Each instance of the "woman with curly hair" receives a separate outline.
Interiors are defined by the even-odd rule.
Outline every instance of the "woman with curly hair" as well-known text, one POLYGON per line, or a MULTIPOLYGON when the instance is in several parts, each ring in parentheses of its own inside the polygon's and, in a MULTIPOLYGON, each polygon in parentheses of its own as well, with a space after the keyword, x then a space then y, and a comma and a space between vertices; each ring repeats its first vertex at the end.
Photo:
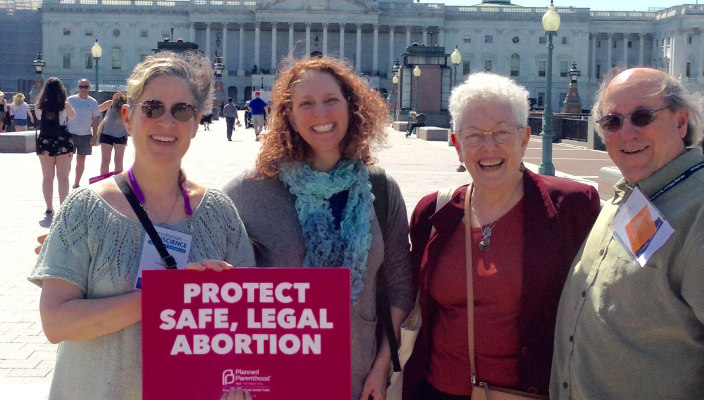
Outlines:
POLYGON ((225 191, 236 204, 254 247, 257 265, 263 267, 349 267, 351 275, 352 333, 352 399, 384 399, 391 355, 386 339, 377 340, 376 284, 378 271, 382 263, 394 328, 398 332, 400 324, 413 305, 415 294, 410 268, 406 207, 397 184, 391 177, 386 180, 388 204, 386 224, 383 235, 374 208, 367 166, 375 162, 370 151, 384 144, 383 127, 388 114, 384 100, 361 79, 341 60, 324 57, 300 60, 283 69, 274 85, 272 93, 273 108, 269 128, 254 170, 246 172, 226 185, 225 191))
POLYGON ((35 107, 37 117, 41 122, 41 128, 36 143, 36 152, 39 157, 42 169, 42 190, 47 208, 44 215, 51 218, 54 214, 53 203, 53 186, 54 178, 57 177, 60 205, 69 193, 69 176, 74 146, 71 135, 65 128, 68 119, 76 117, 75 111, 67 100, 66 91, 61 81, 55 77, 51 77, 46 82, 36 102, 35 107))

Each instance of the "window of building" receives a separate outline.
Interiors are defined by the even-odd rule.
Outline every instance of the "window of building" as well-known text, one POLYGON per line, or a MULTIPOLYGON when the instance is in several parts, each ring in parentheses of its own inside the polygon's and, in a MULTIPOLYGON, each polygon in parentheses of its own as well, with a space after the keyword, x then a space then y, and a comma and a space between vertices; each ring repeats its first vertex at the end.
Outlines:
POLYGON ((93 36, 93 30, 91 29, 86 29, 85 32, 85 36, 93 36))
POLYGON ((569 62, 567 61, 560 61, 560 77, 567 77, 567 75, 569 68, 569 62))
POLYGON ((596 67, 596 78, 599 79, 601 78, 600 64, 597 64, 596 67))
POLYGON ((539 92, 538 95, 537 106, 540 107, 544 107, 545 103, 544 104, 545 93, 543 92, 539 92))
POLYGON ((493 36, 491 35, 486 35, 485 38, 485 43, 489 44, 493 43, 493 36))
POLYGON ((597 40, 597 48, 600 48, 601 46, 601 40, 597 40))
POLYGON ((513 54, 511 57, 510 63, 511 65, 510 76, 514 76, 516 77, 520 75, 520 56, 517 54, 513 54))
POLYGON ((492 60, 488 59, 486 60, 484 60, 484 71, 487 72, 491 72, 493 68, 493 64, 492 60))
POLYGON ((671 39, 669 36, 667 39, 667 45, 670 45, 671 43, 671 39))
POLYGON ((85 69, 92 69, 93 67, 93 58, 91 53, 90 52, 86 52, 88 53, 85 53, 85 69))
POLYGON ((470 74, 471 70, 470 66, 470 60, 463 60, 462 72, 464 76, 465 75, 470 74))
POLYGON ((628 41, 627 44, 627 48, 630 48, 628 49, 632 48, 632 41, 628 41))
POLYGON ((618 41, 614 40, 612 42, 612 48, 615 48, 613 49, 617 48, 617 42, 618 41))
POLYGON ((686 77, 691 77, 691 69, 692 63, 688 61, 687 63, 686 61, 686 77))
POLYGON ((512 42, 515 44, 519 43, 520 39, 518 36, 514 36, 512 39, 512 42))
POLYGON ((148 31, 146 30, 140 30, 140 37, 143 38, 147 38, 148 36, 148 31))
POLYGON ((546 60, 538 60, 537 62, 538 76, 541 77, 545 77, 546 75, 546 64, 547 66, 546 60))
POLYGON ((690 34, 687 38, 687 42, 688 44, 692 44, 692 37, 690 34))
POLYGON ((543 36, 539 37, 539 44, 547 44, 547 38, 546 36, 543 36))
POLYGON ((471 36, 464 36, 463 41, 465 43, 471 43, 471 36))
POLYGON ((65 27, 63 29, 63 35, 66 36, 70 36, 71 32, 71 28, 65 27))
POLYGON ((63 53, 62 62, 62 67, 65 69, 70 69, 71 67, 71 53, 69 52, 65 52, 63 53))
POLYGON ((115 37, 119 37, 121 33, 122 32, 118 29, 114 29, 113 32, 113 36, 115 37))
POLYGON ((564 45, 568 44, 568 37, 562 37, 561 40, 562 44, 564 45))
POLYGON ((113 48, 112 51, 112 69, 121 69, 121 49, 119 48, 113 48))

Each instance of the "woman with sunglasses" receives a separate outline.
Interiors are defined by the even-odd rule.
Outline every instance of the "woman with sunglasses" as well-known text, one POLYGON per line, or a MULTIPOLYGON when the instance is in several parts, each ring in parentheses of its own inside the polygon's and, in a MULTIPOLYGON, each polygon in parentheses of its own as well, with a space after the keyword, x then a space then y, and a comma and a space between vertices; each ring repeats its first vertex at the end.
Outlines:
POLYGON ((382 262, 394 328, 398 332, 401 322, 412 306, 415 296, 409 264, 406 207, 397 184, 389 176, 386 182, 388 210, 384 235, 375 211, 367 165, 374 163, 370 150, 383 143, 387 109, 383 99, 343 61, 322 56, 293 62, 280 72, 272 92, 273 107, 267 135, 257 160, 255 171, 248 172, 228 183, 225 189, 237 205, 254 245, 258 267, 334 267, 349 268, 351 277, 351 298, 352 400, 384 399, 391 356, 386 338, 377 342, 376 281, 382 262))
POLYGON ((572 261, 599 212, 599 196, 593 187, 559 178, 535 174, 524 167, 522 160, 530 138, 528 91, 508 78, 490 73, 475 73, 451 92, 449 106, 454 130, 452 140, 460 160, 466 166, 472 182, 445 194, 433 193, 423 198, 413 212, 410 225, 411 257, 420 290, 419 300, 423 324, 404 373, 403 399, 470 399, 472 388, 468 332, 472 324, 476 381, 546 396, 548 392, 556 311, 563 284, 572 261), (467 304, 471 305, 474 317, 471 324, 467 304), (468 300, 469 286, 472 297, 468 300))
MULTIPOLYGON (((140 265, 141 253, 147 244, 145 230, 114 179, 107 179, 71 194, 57 214, 29 279, 42 287, 40 306, 43 329, 50 342, 59 344, 50 397, 58 399, 142 399, 141 327, 141 291, 136 289, 139 270, 153 265, 140 265)), ((173 53, 161 52, 137 65, 128 80, 128 103, 120 109, 125 125, 132 136, 135 149, 134 166, 119 175, 126 180, 154 225, 191 241, 186 268, 199 270, 208 269, 218 271, 238 266, 254 266, 254 259, 245 229, 231 200, 220 191, 204 187, 186 178, 180 167, 181 161, 196 133, 201 109, 210 109, 213 96, 211 83, 212 73, 209 61, 195 56, 185 59, 173 53)))

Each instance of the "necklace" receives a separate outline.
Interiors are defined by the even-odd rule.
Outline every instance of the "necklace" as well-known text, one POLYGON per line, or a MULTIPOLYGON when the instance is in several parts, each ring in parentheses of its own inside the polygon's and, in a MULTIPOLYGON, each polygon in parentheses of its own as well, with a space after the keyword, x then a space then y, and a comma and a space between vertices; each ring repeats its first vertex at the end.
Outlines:
MULTIPOLYGON (((146 199, 138 184, 133 172, 133 165, 128 171, 128 176, 130 184, 139 202, 147 213, 149 213, 149 211, 146 203, 146 199)), ((187 216, 191 216, 193 212, 190 203, 188 192, 186 187, 185 182, 179 186, 184 199, 184 210, 187 216)), ((173 212, 178 201, 178 196, 172 205, 170 210, 164 221, 167 222, 173 212)))
POLYGON ((488 251, 490 247, 491 241, 491 237, 493 229, 497 223, 498 219, 492 223, 482 228, 482 232, 483 236, 482 240, 479 243, 479 250, 484 251, 488 251))

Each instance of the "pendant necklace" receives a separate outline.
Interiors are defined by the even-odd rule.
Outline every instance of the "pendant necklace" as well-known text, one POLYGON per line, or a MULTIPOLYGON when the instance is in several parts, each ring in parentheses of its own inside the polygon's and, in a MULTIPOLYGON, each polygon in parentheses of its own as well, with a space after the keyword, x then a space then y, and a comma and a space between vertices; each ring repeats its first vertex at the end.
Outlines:
POLYGON ((482 231, 483 237, 479 244, 479 250, 484 251, 488 251, 490 247, 492 231, 498 221, 498 219, 487 226, 483 227, 482 231))

